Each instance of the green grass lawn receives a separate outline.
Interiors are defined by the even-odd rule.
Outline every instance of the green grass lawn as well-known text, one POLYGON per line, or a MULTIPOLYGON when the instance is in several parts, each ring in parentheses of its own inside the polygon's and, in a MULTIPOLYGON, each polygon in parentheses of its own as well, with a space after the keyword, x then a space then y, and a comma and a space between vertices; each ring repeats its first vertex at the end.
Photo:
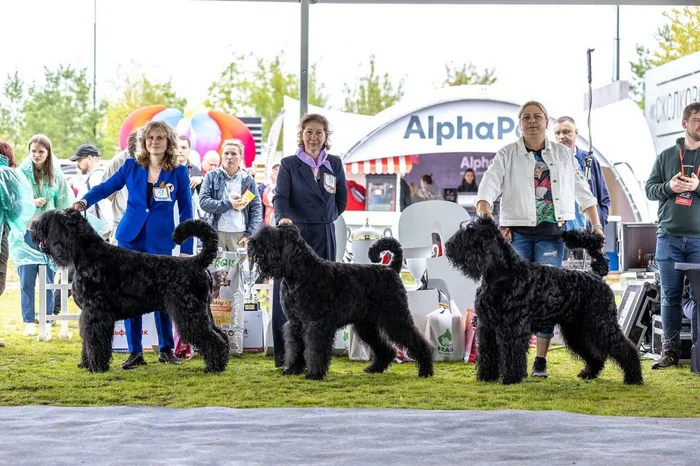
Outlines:
POLYGON ((148 365, 132 371, 124 371, 119 367, 126 355, 115 354, 110 371, 104 374, 91 374, 75 367, 79 359, 80 345, 75 322, 70 322, 75 337, 71 340, 57 340, 58 327, 54 327, 54 340, 43 343, 23 335, 19 307, 19 292, 15 289, 6 292, 0 299, 0 339, 8 345, 0 350, 0 405, 104 406, 133 405, 179 407, 183 408, 213 406, 242 408, 263 407, 333 407, 374 408, 559 410, 578 413, 622 416, 700 417, 700 405, 692 401, 700 398, 700 381, 687 367, 651 372, 649 360, 644 362, 645 386, 623 386, 620 372, 612 365, 605 370, 600 380, 585 382, 574 377, 582 365, 563 350, 551 351, 549 359, 549 380, 527 378, 521 385, 513 386, 476 382, 473 365, 458 363, 436 363, 435 377, 428 380, 419 379, 413 364, 393 364, 387 373, 370 375, 363 372, 364 362, 353 362, 341 357, 334 358, 327 379, 321 382, 306 381, 302 376, 282 377, 271 357, 249 354, 232 359, 225 372, 217 375, 204 374, 202 359, 195 358, 176 367, 158 364, 156 355, 147 354, 148 365))

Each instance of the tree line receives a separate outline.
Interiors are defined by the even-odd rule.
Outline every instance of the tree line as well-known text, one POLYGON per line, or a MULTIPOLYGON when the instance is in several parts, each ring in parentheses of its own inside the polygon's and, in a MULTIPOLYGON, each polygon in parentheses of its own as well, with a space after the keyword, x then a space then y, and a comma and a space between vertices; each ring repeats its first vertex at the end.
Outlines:
MULTIPOLYGON (((45 133, 51 138, 55 155, 60 158, 68 158, 79 145, 88 142, 94 143, 108 158, 118 150, 118 134, 121 124, 130 112, 145 105, 160 104, 184 110, 188 101, 173 89, 171 80, 160 82, 152 80, 141 70, 129 76, 119 76, 114 80, 115 98, 94 102, 92 84, 86 68, 79 69, 66 64, 53 69, 45 67, 43 83, 27 83, 17 71, 8 75, 4 82, 0 99, 0 137, 14 146, 19 160, 27 154, 22 149, 33 133, 45 133)), ((239 53, 233 55, 230 62, 209 86, 204 104, 207 108, 219 110, 240 116, 260 116, 263 122, 263 137, 265 137, 273 120, 282 109, 284 95, 299 98, 299 84, 297 75, 289 70, 283 52, 269 60, 239 53)), ((396 79, 390 74, 377 72, 375 56, 370 56, 361 75, 355 82, 345 83, 342 111, 373 115, 392 105, 403 97, 404 78, 396 79)), ((472 63, 464 64, 449 63, 445 67, 444 86, 468 84, 491 84, 496 82, 495 69, 478 70, 472 63)), ((309 101, 313 106, 328 107, 328 94, 313 64, 309 73, 309 101)))

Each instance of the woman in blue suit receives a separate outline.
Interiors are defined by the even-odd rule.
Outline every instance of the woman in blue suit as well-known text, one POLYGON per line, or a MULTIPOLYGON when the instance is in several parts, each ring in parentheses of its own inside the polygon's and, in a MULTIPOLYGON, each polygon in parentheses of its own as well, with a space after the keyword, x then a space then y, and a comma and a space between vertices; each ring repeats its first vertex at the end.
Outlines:
MULTIPOLYGON (((175 244, 171 237, 175 228, 174 215, 174 203, 178 204, 181 222, 192 218, 192 209, 189 178, 187 168, 178 164, 175 134, 165 122, 153 121, 144 126, 139 153, 133 158, 127 158, 122 166, 112 177, 91 189, 82 199, 74 204, 75 209, 84 210, 127 186, 128 193, 127 207, 115 234, 119 247, 159 255, 171 255, 175 244)), ((159 342, 159 362, 171 364, 180 364, 180 360, 172 353, 174 345, 171 320, 167 313, 156 311, 154 315, 159 342)), ((131 369, 146 364, 142 352, 142 317, 125 320, 125 325, 130 356, 122 365, 122 369, 131 369)), ((193 245, 191 238, 181 246, 182 255, 191 254, 193 245)))
MULTIPOLYGON (((298 135, 298 143, 299 147, 295 156, 286 157, 281 160, 273 203, 277 224, 294 223, 299 229, 303 238, 321 258, 334 261, 336 257, 336 243, 334 221, 344 212, 347 202, 347 189, 342 159, 327 153, 330 147, 328 138, 330 134, 328 120, 320 114, 307 114, 302 118, 298 135)), ((272 324, 276 367, 283 366, 284 350, 282 327, 286 321, 281 305, 279 291, 279 282, 275 281, 273 291, 272 324)))

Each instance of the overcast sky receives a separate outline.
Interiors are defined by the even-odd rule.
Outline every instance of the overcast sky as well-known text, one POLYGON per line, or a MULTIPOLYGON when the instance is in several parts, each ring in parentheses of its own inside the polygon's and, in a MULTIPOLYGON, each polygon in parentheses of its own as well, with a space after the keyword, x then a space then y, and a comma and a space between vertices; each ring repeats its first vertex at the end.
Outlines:
MULTIPOLYGON (((368 56, 374 53, 379 70, 405 80, 405 92, 411 95, 442 84, 445 62, 473 62, 478 68, 494 67, 500 83, 520 89, 526 95, 546 102, 556 100, 558 108, 572 106, 575 112, 583 109, 583 93, 587 89, 586 50, 592 46, 594 87, 609 83, 612 79, 615 26, 615 6, 482 6, 462 5, 410 6, 388 5, 330 5, 321 3, 311 6, 310 61, 318 64, 318 76, 326 85, 331 104, 338 108, 343 104, 343 82, 352 82, 365 71, 368 56)), ((251 52, 269 58, 284 50, 290 71, 298 72, 300 33, 298 3, 177 0, 97 0, 97 67, 98 97, 111 93, 120 68, 123 75, 139 67, 152 79, 171 79, 177 92, 187 98, 192 108, 200 106, 209 85, 226 66, 234 52, 251 52)), ((54 69, 59 63, 88 68, 90 76, 93 68, 93 0, 0 0, 3 22, 0 31, 0 83, 16 68, 26 81, 42 78, 44 65, 54 69)), ((662 7, 621 6, 621 79, 629 78, 629 61, 635 59, 635 42, 653 46, 655 29, 663 24, 662 7)))

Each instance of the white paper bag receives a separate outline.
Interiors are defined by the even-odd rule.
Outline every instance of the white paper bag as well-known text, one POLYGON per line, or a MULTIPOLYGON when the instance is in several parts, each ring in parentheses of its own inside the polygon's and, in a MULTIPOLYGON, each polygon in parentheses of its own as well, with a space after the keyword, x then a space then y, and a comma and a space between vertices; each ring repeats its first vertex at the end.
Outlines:
POLYGON ((227 334, 229 341, 229 354, 236 355, 241 355, 243 351, 244 325, 243 321, 245 289, 243 277, 243 262, 237 252, 220 251, 214 261, 208 269, 212 276, 213 284, 210 308, 215 324, 227 334))
POLYGON ((354 326, 350 326, 348 333, 348 356, 350 360, 360 360, 369 361, 371 352, 370 348, 358 337, 354 330, 354 326))
POLYGON ((454 301, 450 301, 450 308, 442 307, 428 314, 426 328, 424 334, 425 338, 435 347, 435 361, 459 361, 463 359, 465 343, 464 326, 464 318, 457 307, 454 301))

